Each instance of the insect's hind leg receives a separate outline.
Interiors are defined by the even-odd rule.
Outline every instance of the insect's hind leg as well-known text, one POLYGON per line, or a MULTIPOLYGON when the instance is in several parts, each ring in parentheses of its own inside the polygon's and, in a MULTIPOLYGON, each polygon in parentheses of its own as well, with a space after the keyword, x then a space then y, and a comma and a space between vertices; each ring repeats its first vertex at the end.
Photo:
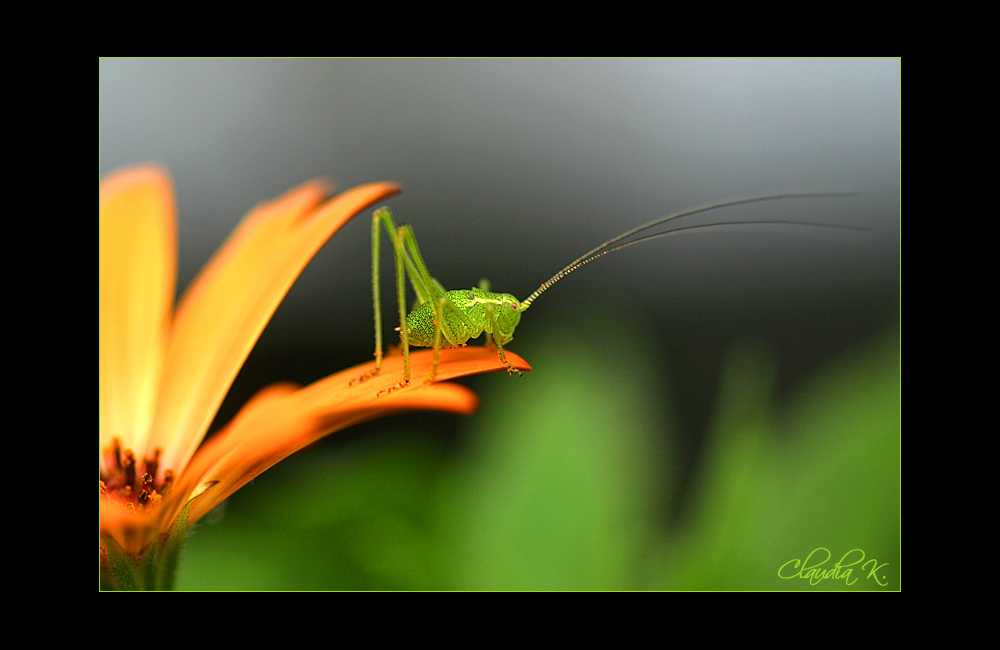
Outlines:
POLYGON ((374 352, 375 362, 375 367, 373 371, 365 373, 351 380, 350 385, 363 381, 380 373, 383 358, 382 321, 380 287, 380 231, 383 223, 390 238, 394 238, 396 229, 390 212, 386 206, 373 211, 372 226, 371 265, 375 348, 374 352))
POLYGON ((450 346, 464 346, 469 337, 467 333, 475 330, 474 325, 468 316, 448 297, 448 293, 443 293, 434 303, 434 338, 433 342, 434 360, 431 372, 425 379, 425 383, 432 383, 436 378, 439 367, 440 351, 446 344, 450 346))
POLYGON ((384 227, 393 244, 396 272, 397 298, 401 325, 400 329, 404 360, 404 378, 400 386, 408 384, 410 380, 408 335, 405 329, 405 275, 406 269, 404 248, 402 243, 404 226, 397 228, 387 207, 383 207, 374 211, 372 222, 372 287, 375 337, 375 369, 351 380, 350 385, 363 381, 380 373, 383 356, 381 301, 380 290, 380 229, 384 227))
POLYGON ((424 379, 425 383, 432 383, 436 378, 439 367, 441 344, 441 340, 444 333, 444 323, 443 314, 447 306, 451 304, 446 295, 440 297, 435 303, 434 309, 435 315, 434 321, 435 329, 433 350, 434 352, 432 369, 430 374, 424 379))

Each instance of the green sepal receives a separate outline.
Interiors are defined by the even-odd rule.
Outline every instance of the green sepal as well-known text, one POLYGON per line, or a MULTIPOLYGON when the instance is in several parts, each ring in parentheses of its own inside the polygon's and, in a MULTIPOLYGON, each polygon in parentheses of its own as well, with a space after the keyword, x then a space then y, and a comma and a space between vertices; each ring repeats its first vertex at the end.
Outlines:
POLYGON ((181 552, 188 530, 188 519, 189 509, 193 501, 189 501, 178 515, 167 535, 160 540, 156 573, 156 590, 172 590, 173 588, 181 552))
POLYGON ((100 590, 122 590, 131 591, 140 589, 137 581, 135 561, 121 547, 112 537, 105 535, 100 535, 101 554, 100 561, 100 590))
POLYGON ((190 506, 190 501, 178 515, 169 531, 149 546, 138 559, 131 556, 109 535, 100 535, 102 552, 100 564, 100 590, 172 590, 182 547, 188 531, 188 514, 190 506))

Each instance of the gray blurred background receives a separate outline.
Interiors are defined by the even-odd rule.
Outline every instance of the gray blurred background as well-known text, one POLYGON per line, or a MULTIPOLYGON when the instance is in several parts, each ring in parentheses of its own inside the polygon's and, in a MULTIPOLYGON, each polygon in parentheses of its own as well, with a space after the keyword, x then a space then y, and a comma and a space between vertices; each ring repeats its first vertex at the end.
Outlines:
MULTIPOLYGON (((179 213, 179 291, 187 284, 250 207, 312 177, 327 176, 341 189, 373 181, 400 181, 405 192, 389 201, 397 220, 412 222, 430 271, 449 289, 470 287, 486 276, 497 290, 525 297, 570 260, 624 230, 672 211, 730 196, 781 191, 858 190, 856 198, 788 201, 729 209, 697 217, 692 224, 767 218, 844 224, 871 229, 864 235, 790 228, 707 230, 636 246, 586 266, 542 296, 524 316, 511 348, 529 360, 534 332, 558 330, 573 338, 574 354, 613 356, 620 342, 612 329, 587 325, 592 318, 622 319, 670 380, 663 401, 669 402, 681 452, 691 468, 711 414, 724 357, 732 346, 750 341, 774 355, 778 396, 828 361, 899 327, 900 60, 801 60, 296 60, 101 59, 99 63, 100 174, 137 162, 156 161, 168 166, 175 182, 179 213)), ((369 271, 370 220, 367 212, 335 235, 293 286, 244 368, 214 425, 219 426, 257 389, 276 380, 307 382, 370 359, 373 342, 369 271)), ((532 399, 532 373, 519 380, 497 375, 471 380, 484 402, 496 382, 511 382, 532 399)), ((427 415, 428 428, 453 437, 456 418, 427 415)), ((375 435, 364 426, 337 439, 375 435)), ((387 261, 383 295, 392 289, 387 261)), ((386 302, 388 337, 394 307, 386 302)))

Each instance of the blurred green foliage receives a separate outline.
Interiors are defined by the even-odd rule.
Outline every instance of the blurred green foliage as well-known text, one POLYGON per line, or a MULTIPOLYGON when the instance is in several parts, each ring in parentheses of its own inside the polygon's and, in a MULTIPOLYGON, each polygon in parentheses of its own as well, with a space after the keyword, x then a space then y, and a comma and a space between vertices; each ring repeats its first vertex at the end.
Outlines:
POLYGON ((177 589, 627 590, 631 589, 818 590, 897 590, 900 586, 900 352, 897 332, 824 368, 779 405, 772 398, 776 368, 767 351, 752 345, 734 346, 725 365, 714 420, 681 516, 672 518, 678 461, 671 427, 670 394, 661 359, 648 347, 649 332, 624 331, 624 323, 587 323, 587 338, 567 327, 537 332, 516 349, 536 368, 522 380, 488 376, 480 385, 481 411, 466 421, 458 448, 409 428, 406 415, 386 421, 388 431, 346 445, 310 450, 284 461, 232 497, 220 522, 199 525, 188 538, 177 589), (819 548, 829 549, 826 571, 853 548, 876 560, 879 585, 858 562, 847 579, 781 579, 778 568, 819 548), (593 343, 614 339, 614 346, 593 343))

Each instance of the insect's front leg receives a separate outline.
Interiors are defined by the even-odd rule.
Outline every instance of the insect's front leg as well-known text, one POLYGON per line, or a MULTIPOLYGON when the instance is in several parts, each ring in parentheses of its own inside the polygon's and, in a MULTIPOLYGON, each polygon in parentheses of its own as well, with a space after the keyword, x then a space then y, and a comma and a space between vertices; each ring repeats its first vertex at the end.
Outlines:
POLYGON ((507 366, 508 374, 512 375, 516 372, 519 377, 523 376, 520 370, 514 368, 507 359, 499 335, 499 326, 495 314, 496 305, 488 302, 485 306, 485 311, 489 326, 487 333, 487 343, 491 340, 496 347, 500 360, 507 366))

